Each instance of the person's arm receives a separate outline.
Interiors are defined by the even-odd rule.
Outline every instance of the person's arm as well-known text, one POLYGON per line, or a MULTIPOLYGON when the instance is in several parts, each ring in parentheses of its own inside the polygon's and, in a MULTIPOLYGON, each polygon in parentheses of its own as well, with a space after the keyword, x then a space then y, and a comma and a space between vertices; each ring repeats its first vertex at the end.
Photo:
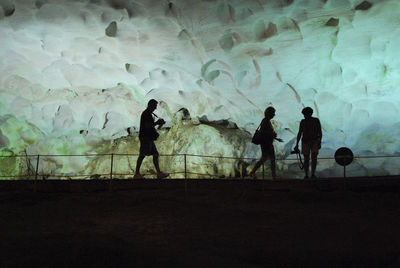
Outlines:
POLYGON ((320 122, 319 118, 318 120, 317 118, 318 122, 317 120, 318 124, 318 136, 321 141, 322 138, 322 128, 320 122))
POLYGON ((262 133, 266 133, 267 131, 267 126, 265 118, 263 119, 262 120, 260 124, 260 132, 262 133))
POLYGON ((141 119, 144 120, 144 125, 145 129, 151 129, 155 127, 158 123, 156 122, 154 122, 154 120, 151 114, 150 113, 146 113, 145 115, 144 113, 144 118, 141 119))
POLYGON ((318 127, 318 136, 319 144, 319 148, 321 148, 322 134, 322 128, 320 122, 320 121, 321 120, 317 119, 318 127))
POLYGON ((271 121, 269 121, 266 119, 264 119, 261 124, 261 126, 260 131, 262 128, 263 132, 261 133, 265 133, 269 138, 269 139, 274 140, 274 139, 280 142, 283 142, 283 140, 277 137, 277 135, 273 128, 271 121))
POLYGON ((297 148, 298 150, 298 145, 302 135, 303 131, 303 119, 300 123, 299 130, 297 135, 297 139, 295 149, 297 148))
POLYGON ((160 118, 161 119, 159 119, 153 124, 155 125, 159 125, 160 126, 166 123, 165 122, 164 120, 160 118))
POLYGON ((279 142, 283 142, 283 139, 277 137, 277 133, 274 131, 273 130, 274 135, 274 139, 278 141, 279 142))

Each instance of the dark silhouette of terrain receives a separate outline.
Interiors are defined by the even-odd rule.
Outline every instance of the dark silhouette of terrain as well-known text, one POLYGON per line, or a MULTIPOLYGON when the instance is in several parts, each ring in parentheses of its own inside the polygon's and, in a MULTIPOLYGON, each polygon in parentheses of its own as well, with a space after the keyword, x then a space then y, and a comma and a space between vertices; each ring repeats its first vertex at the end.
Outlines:
POLYGON ((250 180, 188 180, 186 194, 183 180, 113 180, 113 191, 109 191, 109 183, 105 181, 39 181, 35 192, 32 191, 33 181, 0 181, 0 267, 400 267, 400 178, 360 178, 348 179, 346 184, 342 179, 321 180, 288 180, 272 181, 250 180))

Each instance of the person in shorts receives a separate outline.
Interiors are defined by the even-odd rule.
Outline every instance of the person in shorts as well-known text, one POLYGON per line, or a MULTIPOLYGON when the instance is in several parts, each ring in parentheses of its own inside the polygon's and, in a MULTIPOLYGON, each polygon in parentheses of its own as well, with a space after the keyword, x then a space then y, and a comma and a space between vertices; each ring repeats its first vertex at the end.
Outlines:
POLYGON ((260 160, 258 161, 249 174, 249 176, 255 179, 257 178, 255 173, 260 166, 269 158, 270 160, 271 173, 273 179, 277 179, 276 174, 275 152, 274 149, 273 142, 276 138, 279 142, 283 142, 283 140, 277 137, 277 135, 274 130, 270 120, 275 116, 275 109, 271 106, 265 109, 264 116, 265 116, 261 123, 260 127, 260 131, 264 138, 262 143, 260 144, 261 148, 262 156, 260 160))
POLYGON ((306 107, 301 111, 305 118, 300 122, 299 131, 297 137, 297 141, 294 150, 298 152, 298 145, 301 138, 302 143, 301 152, 304 156, 304 161, 305 179, 309 179, 309 168, 310 152, 311 154, 311 178, 316 178, 315 173, 317 164, 317 160, 318 152, 321 147, 322 131, 320 122, 318 118, 312 117, 313 111, 312 107, 306 107))
POLYGON ((142 114, 141 116, 139 133, 140 147, 140 152, 137 160, 136 171, 133 179, 143 179, 144 177, 140 173, 140 169, 143 159, 147 156, 153 155, 153 162, 157 172, 157 178, 164 178, 169 176, 169 173, 165 173, 160 171, 159 164, 159 154, 155 145, 154 140, 157 140, 158 134, 155 128, 156 125, 162 125, 166 122, 162 119, 159 119, 154 123, 153 112, 156 110, 158 102, 152 98, 148 103, 147 108, 142 114))

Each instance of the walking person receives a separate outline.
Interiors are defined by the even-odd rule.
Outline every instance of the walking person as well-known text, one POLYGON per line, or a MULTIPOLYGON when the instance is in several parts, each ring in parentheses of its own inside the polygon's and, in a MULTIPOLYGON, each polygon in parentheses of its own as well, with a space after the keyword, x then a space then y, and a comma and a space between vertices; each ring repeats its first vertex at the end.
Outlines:
POLYGON ((260 166, 269 158, 270 160, 271 173, 273 179, 277 179, 276 172, 275 153, 273 143, 274 139, 280 142, 283 142, 283 140, 277 137, 277 135, 274 130, 270 120, 275 116, 275 109, 271 106, 266 109, 264 113, 264 117, 260 125, 260 132, 263 138, 263 140, 260 145, 261 147, 262 156, 260 160, 256 164, 250 173, 249 176, 255 179, 257 178, 255 173, 260 166))
POLYGON ((163 119, 159 119, 154 123, 153 112, 156 110, 158 102, 152 98, 148 103, 147 108, 143 112, 141 116, 140 125, 139 135, 140 145, 140 152, 137 160, 136 171, 133 179, 144 179, 143 175, 140 174, 140 168, 143 160, 146 156, 153 155, 153 162, 157 172, 157 178, 159 179, 164 178, 169 176, 169 173, 165 173, 160 171, 159 164, 159 154, 156 147, 154 142, 159 136, 155 128, 156 125, 162 125, 166 123, 163 119))
POLYGON ((300 122, 299 131, 297 137, 297 141, 294 150, 298 152, 298 145, 301 138, 302 145, 301 152, 304 156, 304 161, 305 179, 309 179, 309 169, 310 151, 311 153, 311 178, 316 178, 315 174, 317 163, 317 158, 319 150, 321 147, 322 131, 320 122, 318 118, 312 117, 313 111, 312 107, 306 107, 301 111, 305 118, 300 122))

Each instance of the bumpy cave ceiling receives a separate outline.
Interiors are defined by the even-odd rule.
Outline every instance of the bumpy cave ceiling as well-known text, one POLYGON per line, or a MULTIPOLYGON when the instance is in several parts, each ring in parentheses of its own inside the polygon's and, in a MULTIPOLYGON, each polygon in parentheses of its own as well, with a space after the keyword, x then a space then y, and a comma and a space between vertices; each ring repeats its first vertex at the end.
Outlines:
MULTIPOLYGON (((271 104, 277 110, 274 126, 286 143, 276 145, 280 157, 286 157, 296 135, 303 107, 310 106, 322 122, 324 135, 321 156, 331 156, 338 147, 347 146, 360 155, 393 155, 400 151, 399 144, 395 138, 399 136, 400 64, 400 2, 396 0, 348 0, 190 1, 101 1, 1 0, 0 5, 0 149, 3 153, 80 153, 94 152, 93 145, 101 141, 121 138, 128 135, 126 128, 138 128, 140 115, 149 99, 154 98, 162 102, 156 113, 172 125, 174 113, 183 107, 188 109, 193 120, 228 120, 244 131, 253 132, 262 118, 264 109, 271 104)), ((373 167, 383 174, 399 172, 393 160, 377 160, 375 164, 365 163, 366 168, 373 167)), ((242 156, 255 156, 258 149, 249 145, 242 156)))

